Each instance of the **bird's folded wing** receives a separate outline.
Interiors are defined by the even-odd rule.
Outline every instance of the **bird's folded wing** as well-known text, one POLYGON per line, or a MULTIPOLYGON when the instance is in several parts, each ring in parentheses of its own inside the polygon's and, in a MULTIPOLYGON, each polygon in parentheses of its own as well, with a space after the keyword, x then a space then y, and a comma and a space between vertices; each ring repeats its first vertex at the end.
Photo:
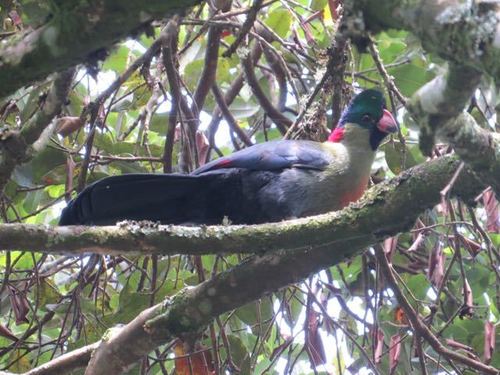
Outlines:
POLYGON ((271 171, 294 167, 307 169, 324 170, 327 165, 331 163, 332 159, 332 155, 324 150, 321 143, 310 141, 302 141, 283 140, 279 141, 273 141, 255 145, 249 148, 243 149, 228 156, 217 159, 195 170, 192 174, 197 175, 218 169, 231 168, 240 168, 252 170, 271 171))

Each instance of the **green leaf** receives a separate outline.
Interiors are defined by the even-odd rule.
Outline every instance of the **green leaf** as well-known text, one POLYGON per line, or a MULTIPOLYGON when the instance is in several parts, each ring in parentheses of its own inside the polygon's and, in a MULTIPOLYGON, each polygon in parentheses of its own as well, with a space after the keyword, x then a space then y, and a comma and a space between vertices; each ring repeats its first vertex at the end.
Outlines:
POLYGON ((118 168, 122 174, 133 173, 148 173, 149 171, 146 167, 142 166, 139 162, 115 161, 114 164, 113 162, 114 167, 118 168))
POLYGON ((92 321, 87 318, 86 322, 83 326, 83 330, 80 335, 80 338, 76 341, 69 341, 68 348, 69 351, 82 347, 90 342, 96 342, 101 339, 103 335, 106 331, 106 327, 103 326, 102 322, 96 323, 92 321))
POLYGON ((126 45, 122 44, 119 48, 115 49, 107 59, 103 62, 102 70, 110 70, 116 72, 120 72, 126 69, 129 55, 131 51, 126 45))
POLYGON ((252 116, 258 112, 260 108, 255 102, 251 101, 245 101, 239 97, 237 97, 230 106, 230 110, 233 115, 236 119, 245 119, 252 116))
POLYGON ((65 185, 63 184, 59 184, 57 185, 51 185, 45 188, 45 190, 48 194, 50 198, 57 198, 63 195, 65 191, 65 185))
POLYGON ((381 58, 385 65, 386 64, 391 63, 402 55, 406 50, 407 46, 405 42, 406 37, 406 33, 402 33, 401 35, 394 35, 392 36, 387 33, 381 32, 377 38, 377 45, 379 49, 381 58))
POLYGON ((151 93, 150 89, 147 85, 143 85, 139 87, 138 87, 134 92, 132 104, 130 108, 131 109, 138 109, 146 105, 151 97, 151 93))
POLYGON ((396 175, 407 169, 419 164, 425 161, 425 158, 416 144, 409 145, 403 146, 399 141, 395 141, 386 143, 382 148, 385 153, 385 158, 390 170, 396 175))
POLYGON ((472 341, 475 336, 480 335, 484 332, 484 322, 478 319, 468 320, 460 320, 458 319, 444 331, 444 336, 451 338, 467 345, 472 345, 472 341))
POLYGON ((17 349, 10 352, 9 358, 8 362, 12 364, 9 368, 10 371, 16 373, 23 373, 31 369, 31 367, 28 354, 26 356, 26 351, 21 349, 17 349))
POLYGON ((421 274, 410 276, 406 283, 406 284, 412 293, 414 297, 420 300, 424 300, 430 287, 430 285, 425 275, 421 274))
MULTIPOLYGON (((10 251, 11 260, 11 264, 15 264, 15 270, 31 270, 35 266, 35 262, 41 258, 42 254, 38 253, 30 253, 18 251, 10 251)), ((6 255, 4 251, 0 256, 0 267, 6 267, 6 255)))
POLYGON ((292 16, 288 10, 284 8, 276 8, 271 11, 265 21, 264 20, 265 24, 279 36, 284 39, 287 36, 291 29, 292 16))
POLYGON ((39 206, 41 206, 45 198, 47 198, 47 197, 46 193, 42 190, 37 190, 35 191, 27 192, 26 197, 23 201, 23 207, 26 212, 32 212, 37 210, 39 206))
POLYGON ((495 233, 491 232, 489 233, 488 233, 495 247, 500 247, 500 235, 499 233, 495 233))
POLYGON ((227 338, 228 338, 231 355, 231 357, 235 363, 239 368, 243 364, 245 360, 248 360, 250 356, 248 350, 243 343, 240 337, 233 335, 228 335, 227 338))
POLYGON ((197 84, 202 70, 204 65, 204 59, 199 59, 190 62, 185 66, 183 78, 186 85, 192 92, 195 88, 197 84))
POLYGON ((491 287, 490 283, 491 269, 487 267, 482 266, 476 263, 471 269, 466 272, 468 281, 471 287, 473 294, 474 298, 479 298, 485 290, 487 290, 491 287))
POLYGON ((17 104, 20 110, 20 114, 19 116, 22 123, 24 123, 30 119, 39 108, 41 104, 40 100, 42 96, 46 91, 49 87, 49 83, 45 82, 39 86, 37 86, 29 92, 29 95, 22 98, 17 104))
POLYGON ((120 293, 119 304, 118 309, 115 314, 107 316, 105 320, 111 325, 121 323, 127 323, 137 316, 143 310, 148 307, 151 299, 150 295, 146 293, 141 293, 133 291, 131 283, 127 283, 120 293))
POLYGON ((389 73, 393 76, 396 85, 405 96, 409 97, 415 93, 418 89, 433 78, 434 74, 427 69, 427 65, 421 66, 421 60, 415 59, 409 64, 402 65, 391 69, 389 73))
POLYGON ((60 302, 61 295, 51 280, 47 278, 40 278, 39 285, 38 293, 39 303, 42 307, 48 304, 54 304, 60 302))
POLYGON ((21 16, 24 24, 28 24, 34 29, 41 25, 47 21, 47 17, 54 11, 51 9, 50 2, 33 0, 22 0, 22 11, 21 16))
POLYGON ((250 326, 254 326, 255 324, 264 322, 272 318, 273 312, 272 305, 268 297, 255 302, 251 302, 241 307, 236 310, 236 316, 245 323, 250 326))
POLYGON ((64 167, 66 163, 66 154, 61 150, 50 147, 47 147, 34 157, 30 162, 17 167, 14 172, 13 178, 20 186, 33 187, 37 185, 41 185, 59 183, 64 183, 65 173, 61 173, 61 170, 56 170, 56 167, 60 166, 64 167))
POLYGON ((496 368, 500 368, 500 351, 498 350, 496 350, 493 355, 492 360, 490 364, 492 367, 496 368))
POLYGON ((221 58, 221 56, 218 60, 216 75, 216 80, 218 84, 225 83, 231 83, 233 76, 230 72, 231 67, 232 69, 232 65, 229 58, 221 58))
MULTIPOLYGON (((271 141, 272 140, 277 139, 281 139, 282 135, 281 134, 277 128, 272 128, 267 130, 267 140, 271 141)), ((260 132, 255 135, 255 137, 258 143, 262 143, 262 142, 266 141, 264 132, 260 132)))
MULTIPOLYGON (((136 142, 117 142, 113 134, 107 132, 96 137, 94 144, 99 148, 107 152, 112 155, 127 155, 131 156, 137 154, 137 151, 142 151, 144 147, 141 147, 137 150, 136 142)), ((163 151, 163 146, 153 144, 149 146, 153 156, 161 156, 163 151)))
POLYGON ((169 119, 169 114, 168 112, 164 113, 157 113, 157 112, 151 117, 150 128, 151 130, 157 132, 161 134, 165 134, 166 133, 169 119))
POLYGON ((291 325, 295 325, 299 318, 300 314, 304 309, 304 295, 300 293, 296 293, 290 302, 290 310, 291 315, 288 320, 291 325))
POLYGON ((310 3, 309 7, 313 10, 318 11, 320 11, 324 9, 328 2, 328 0, 311 0, 310 3))

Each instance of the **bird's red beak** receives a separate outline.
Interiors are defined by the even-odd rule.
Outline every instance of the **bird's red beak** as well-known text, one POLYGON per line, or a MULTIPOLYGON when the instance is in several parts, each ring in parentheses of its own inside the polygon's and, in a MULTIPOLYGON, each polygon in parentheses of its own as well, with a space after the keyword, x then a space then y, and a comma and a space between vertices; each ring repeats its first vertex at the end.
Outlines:
POLYGON ((384 109, 383 111, 383 115, 379 122, 377 126, 379 130, 385 133, 394 133, 398 131, 398 127, 396 122, 394 118, 391 113, 388 110, 384 109))

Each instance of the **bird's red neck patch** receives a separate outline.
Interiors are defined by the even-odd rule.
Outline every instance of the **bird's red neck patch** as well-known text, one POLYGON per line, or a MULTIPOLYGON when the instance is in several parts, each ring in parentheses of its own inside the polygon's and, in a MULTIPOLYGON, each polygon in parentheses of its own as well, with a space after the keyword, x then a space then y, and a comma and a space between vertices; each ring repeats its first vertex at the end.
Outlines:
POLYGON ((344 136, 344 131, 345 131, 344 127, 338 126, 337 126, 328 138, 328 141, 331 142, 337 142, 337 143, 343 140, 344 136))

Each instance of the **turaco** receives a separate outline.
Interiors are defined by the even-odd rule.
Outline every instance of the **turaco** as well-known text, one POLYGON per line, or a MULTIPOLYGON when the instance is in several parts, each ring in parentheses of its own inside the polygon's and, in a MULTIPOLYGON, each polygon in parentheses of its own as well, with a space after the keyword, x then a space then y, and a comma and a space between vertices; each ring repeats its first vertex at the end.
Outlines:
POLYGON ((226 217, 233 224, 251 224, 276 221, 313 215, 340 209, 360 198, 367 186, 376 149, 387 134, 397 131, 397 125, 391 113, 385 109, 385 103, 382 93, 369 88, 355 96, 343 113, 339 123, 325 143, 303 140, 278 140, 255 145, 208 163, 189 174, 129 174, 105 178, 88 186, 63 209, 59 225, 112 225, 121 220, 149 220, 169 224, 221 224, 226 217))

